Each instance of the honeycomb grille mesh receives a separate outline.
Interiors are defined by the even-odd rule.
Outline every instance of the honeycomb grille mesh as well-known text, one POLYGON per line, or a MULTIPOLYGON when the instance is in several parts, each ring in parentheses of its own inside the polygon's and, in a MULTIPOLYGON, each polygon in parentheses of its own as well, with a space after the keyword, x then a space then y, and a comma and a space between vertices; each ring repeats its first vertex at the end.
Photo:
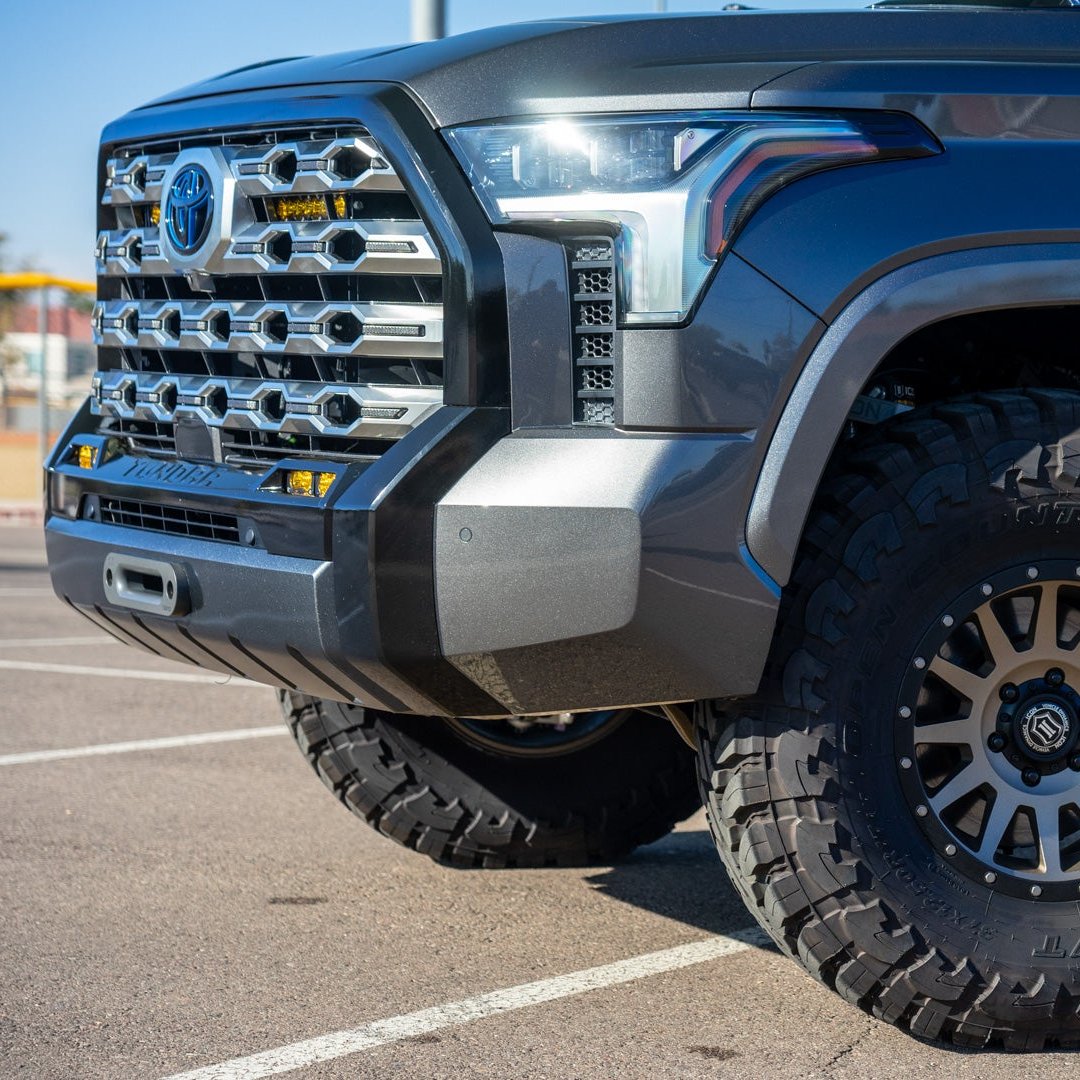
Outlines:
POLYGON ((610 334, 582 334, 578 336, 579 352, 582 359, 594 359, 609 358, 613 356, 613 340, 610 334))
POLYGON ((614 425, 614 402, 609 398, 599 398, 597 399, 586 399, 583 403, 582 423, 614 425))
POLYGON ((612 325, 614 318, 614 303, 581 303, 579 307, 579 321, 580 325, 589 327, 600 326, 606 327, 612 325))
POLYGON ((574 290, 571 301, 575 397, 574 416, 577 423, 595 425, 611 425, 615 424, 616 382, 616 328, 617 316, 615 286, 614 245, 609 237, 588 237, 571 240, 567 244, 570 278, 574 290))
POLYGON ((580 367, 581 390, 592 391, 612 391, 614 387, 614 372, 612 367, 580 367))

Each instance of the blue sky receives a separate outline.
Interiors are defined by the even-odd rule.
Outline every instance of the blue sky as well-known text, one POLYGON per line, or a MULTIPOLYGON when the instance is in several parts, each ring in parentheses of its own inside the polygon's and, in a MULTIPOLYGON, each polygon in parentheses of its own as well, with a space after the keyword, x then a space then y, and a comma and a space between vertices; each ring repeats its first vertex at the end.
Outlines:
MULTIPOLYGON (((131 108, 179 86, 236 67, 274 57, 332 52, 408 40, 409 0, 186 0, 181 4, 149 0, 0 0, 0 99, 8 103, 0 112, 0 135, 4 164, 0 171, 0 232, 8 234, 8 262, 75 277, 92 278, 96 144, 103 124, 131 108), (171 18, 182 9, 184 19, 171 18)), ((499 23, 571 15, 653 11, 654 0, 447 0, 450 34, 499 23)), ((669 0, 670 11, 716 10, 725 0, 669 0)), ((754 0, 761 7, 811 6, 808 0, 754 0)), ((859 6, 865 0, 819 0, 814 6, 859 6)))

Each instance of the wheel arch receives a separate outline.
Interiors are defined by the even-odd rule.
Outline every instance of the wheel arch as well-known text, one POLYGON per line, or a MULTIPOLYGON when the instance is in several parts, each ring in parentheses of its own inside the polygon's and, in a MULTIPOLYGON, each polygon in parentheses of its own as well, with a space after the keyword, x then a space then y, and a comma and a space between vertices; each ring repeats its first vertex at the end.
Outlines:
POLYGON ((782 587, 788 581, 813 498, 848 421, 856 397, 903 343, 924 329, 961 317, 996 311, 1080 305, 1080 245, 1060 243, 988 247, 938 255, 911 263, 882 276, 851 300, 830 325, 801 370, 771 436, 752 497, 745 526, 747 550, 764 572, 782 587))

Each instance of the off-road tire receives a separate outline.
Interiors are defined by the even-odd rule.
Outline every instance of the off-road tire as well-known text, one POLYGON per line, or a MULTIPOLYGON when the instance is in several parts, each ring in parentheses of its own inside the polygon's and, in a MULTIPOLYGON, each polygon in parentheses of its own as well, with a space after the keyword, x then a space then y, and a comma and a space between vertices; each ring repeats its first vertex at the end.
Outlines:
POLYGON ((1080 394, 1061 391, 990 394, 916 411, 884 427, 846 457, 825 481, 809 518, 759 696, 734 708, 715 701, 698 706, 701 779, 710 825, 724 863, 748 906, 782 950, 851 1003, 916 1035, 973 1047, 993 1043, 1024 1050, 1080 1044, 1080 923, 1076 901, 1049 903, 1002 893, 957 871, 926 837, 903 794, 894 742, 898 692, 920 636, 965 584, 978 589, 999 567, 1037 559, 1064 560, 1080 571, 1080 394))
POLYGON ((344 805, 384 835, 447 866, 495 868, 607 864, 629 853, 634 847, 657 840, 702 806, 691 752, 668 722, 648 715, 633 713, 604 737, 580 749, 554 757, 526 758, 496 754, 468 742, 438 718, 401 716, 288 693, 281 696, 283 712, 303 753, 318 775, 344 805))

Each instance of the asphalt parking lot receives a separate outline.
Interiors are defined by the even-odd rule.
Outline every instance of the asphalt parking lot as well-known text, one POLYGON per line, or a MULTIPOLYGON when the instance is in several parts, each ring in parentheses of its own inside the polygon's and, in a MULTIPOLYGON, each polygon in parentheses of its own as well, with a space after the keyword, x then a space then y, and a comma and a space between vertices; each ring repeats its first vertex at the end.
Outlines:
POLYGON ((0 528, 0 912, 0 1076, 58 1078, 195 1076, 225 1080, 283 1074, 298 1077, 686 1077, 1075 1076, 1075 1056, 958 1053, 916 1042, 852 1009, 748 933, 751 921, 725 879, 700 816, 616 868, 488 872, 444 870, 367 830, 347 814, 318 783, 278 722, 272 690, 237 683, 115 644, 61 605, 50 593, 37 529, 0 528))

